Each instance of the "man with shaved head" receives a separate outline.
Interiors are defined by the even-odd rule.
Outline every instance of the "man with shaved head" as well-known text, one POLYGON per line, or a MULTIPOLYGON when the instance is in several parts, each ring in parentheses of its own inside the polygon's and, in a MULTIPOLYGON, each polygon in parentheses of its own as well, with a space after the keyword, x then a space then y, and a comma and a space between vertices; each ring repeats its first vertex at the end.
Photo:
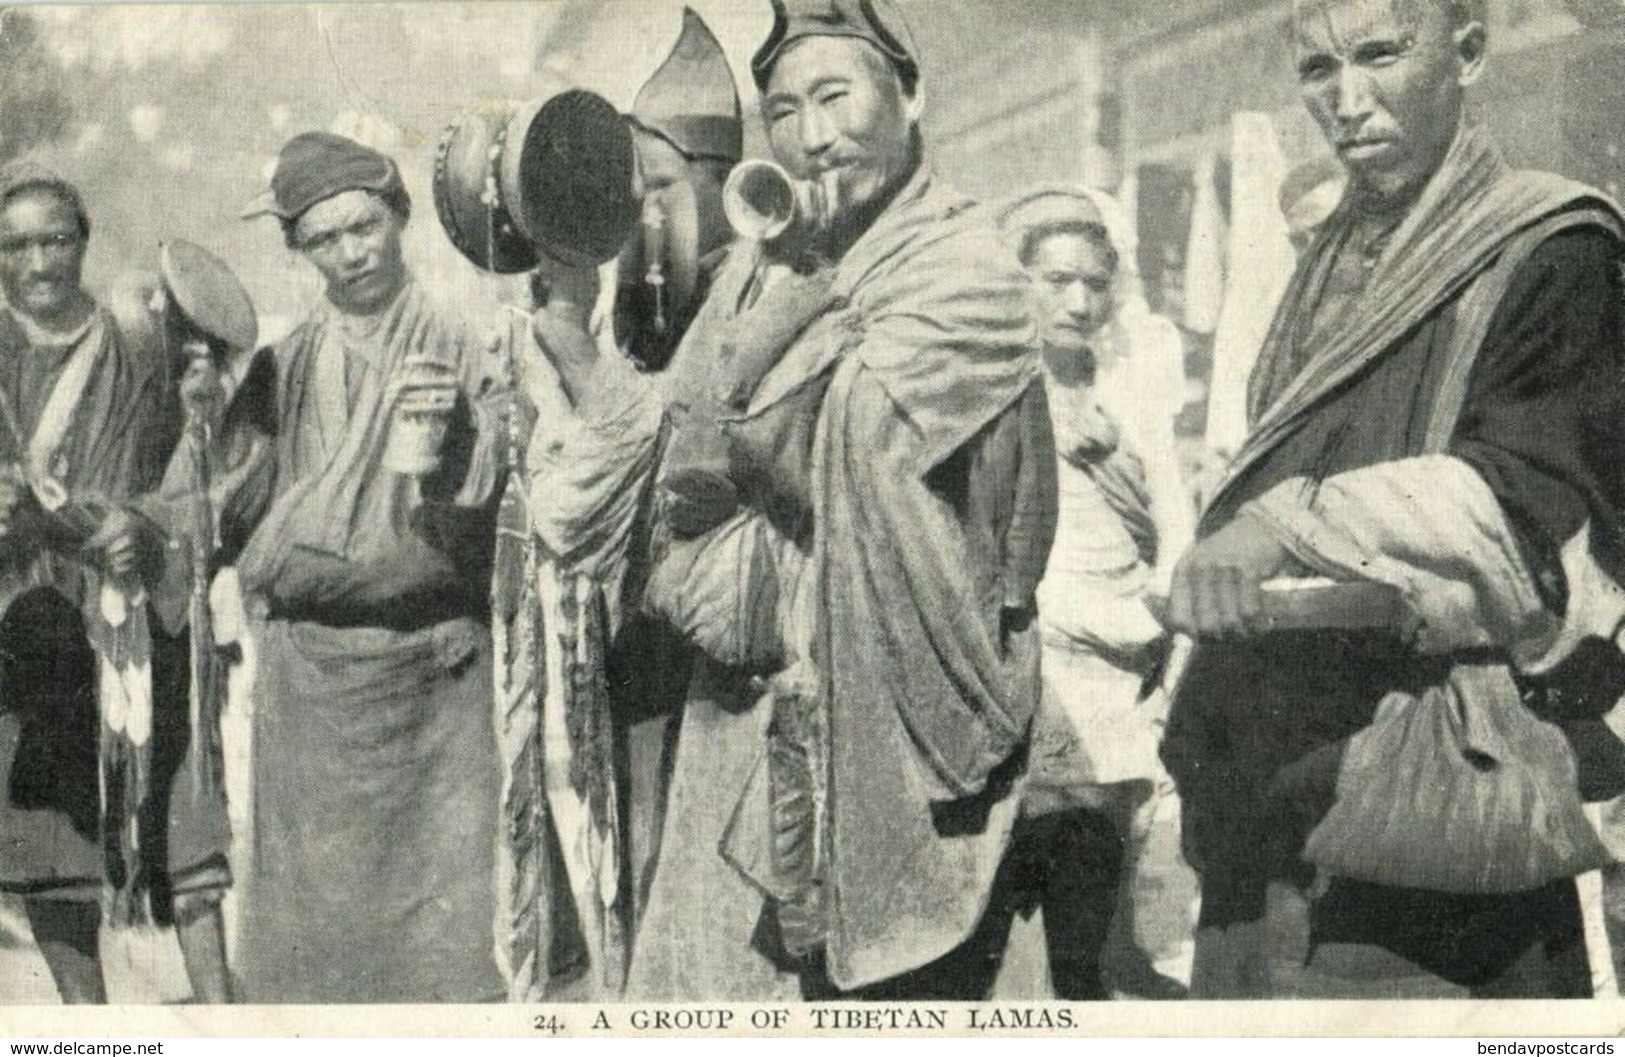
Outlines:
POLYGON ((1598 192, 1545 173, 1513 171, 1465 110, 1466 92, 1483 71, 1488 39, 1483 3, 1436 0, 1303 0, 1294 11, 1297 71, 1305 104, 1349 175, 1343 200, 1306 248, 1249 384, 1250 435, 1174 576, 1169 621, 1199 642, 1174 704, 1163 753, 1186 805, 1186 849, 1203 880, 1196 994, 1236 997, 1268 994, 1262 924, 1269 881, 1321 873, 1311 911, 1311 975, 1327 981, 1436 977, 1478 995, 1570 995, 1588 989, 1573 875, 1585 869, 1582 845, 1548 841, 1532 814, 1578 818, 1579 800, 1612 796, 1620 790, 1622 748, 1600 719, 1620 694, 1613 618, 1587 621, 1593 586, 1621 578, 1620 477, 1621 217, 1598 192), (1335 611, 1285 627, 1270 614, 1270 580, 1313 575, 1388 585, 1405 615, 1371 620, 1335 611), (1491 829, 1492 799, 1449 802, 1455 778, 1498 796, 1515 773, 1532 793, 1521 828, 1491 829), (1417 750, 1423 725, 1447 706, 1466 723, 1431 756, 1417 750), (1484 718, 1525 727, 1510 749, 1475 754, 1484 718), (1486 856, 1492 834, 1512 833, 1515 852, 1503 859, 1486 856), (1353 833, 1392 853, 1368 870, 1353 833), (1391 737, 1403 716, 1419 717, 1398 742, 1391 737))

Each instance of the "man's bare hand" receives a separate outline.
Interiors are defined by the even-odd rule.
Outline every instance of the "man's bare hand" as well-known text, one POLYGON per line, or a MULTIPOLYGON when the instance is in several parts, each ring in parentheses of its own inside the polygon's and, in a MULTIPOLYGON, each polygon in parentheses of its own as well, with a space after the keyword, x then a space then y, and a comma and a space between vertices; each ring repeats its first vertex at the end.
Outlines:
POLYGON ((115 580, 130 580, 137 573, 139 554, 139 540, 137 523, 131 514, 121 509, 114 509, 104 519, 100 527, 84 545, 84 550, 91 553, 101 552, 103 556, 103 566, 115 580))
POLYGON ((183 406, 192 417, 205 422, 214 422, 223 410, 226 402, 226 392, 221 373, 205 351, 205 355, 188 355, 186 370, 180 382, 179 393, 183 406))
POLYGON ((579 404, 592 385, 600 364, 599 350, 589 331, 589 320, 598 291, 597 270, 592 268, 566 268, 555 266, 548 271, 539 270, 536 277, 539 306, 532 317, 532 330, 535 346, 553 369, 550 373, 541 365, 525 362, 534 350, 520 360, 520 381, 535 406, 545 406, 543 394, 533 391, 550 383, 554 372, 572 403, 579 404))
POLYGON ((1299 563, 1262 523, 1245 513, 1209 537, 1193 545, 1180 560, 1173 574, 1168 607, 1168 626, 1198 639, 1261 634, 1269 629, 1263 608, 1262 583, 1286 573, 1304 571, 1299 563))

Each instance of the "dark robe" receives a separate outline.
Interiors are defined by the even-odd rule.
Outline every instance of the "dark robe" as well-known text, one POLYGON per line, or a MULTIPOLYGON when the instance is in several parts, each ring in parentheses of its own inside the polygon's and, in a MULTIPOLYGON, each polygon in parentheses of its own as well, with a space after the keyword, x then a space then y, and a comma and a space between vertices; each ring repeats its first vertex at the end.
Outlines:
MULTIPOLYGON (((1199 645, 1176 695, 1163 755, 1184 799, 1186 853, 1202 876, 1202 925, 1221 926, 1263 918, 1268 880, 1306 875, 1297 858, 1303 839, 1328 804, 1341 742, 1368 725, 1390 690, 1418 691, 1443 679, 1458 656, 1421 656, 1397 633, 1373 632, 1278 632, 1257 639, 1199 645), (1323 795, 1289 799, 1268 791, 1272 778, 1316 751, 1323 795)), ((1564 611, 1560 549, 1590 518, 1598 560, 1618 577, 1625 441, 1620 268, 1625 248, 1609 227, 1585 225, 1559 231, 1534 250, 1514 273, 1477 354, 1447 452, 1475 470, 1493 490, 1554 613, 1564 611)), ((1461 299, 1459 285, 1346 380, 1303 409, 1254 452, 1203 516, 1204 536, 1229 523, 1248 501, 1295 476, 1312 480, 1422 453, 1461 299)), ((1375 943, 1453 982, 1476 987, 1496 979, 1537 942, 1571 950, 1578 939, 1574 886, 1569 881, 1510 896, 1448 895, 1335 879, 1311 915, 1314 942, 1375 943)), ((1619 696, 1618 676, 1597 669, 1596 654, 1587 652, 1542 680, 1520 680, 1526 703, 1544 718, 1562 722, 1582 762, 1582 781, 1617 792, 1622 775, 1620 747, 1599 721, 1619 696)), ((1255 378, 1255 409, 1269 406, 1300 374, 1316 369, 1316 348, 1300 340, 1276 345, 1295 355, 1263 361, 1255 378)), ((1302 264, 1295 285, 1302 300, 1318 266, 1323 284, 1336 254, 1355 250, 1326 244, 1343 230, 1335 222, 1302 264)), ((1486 187, 1506 178, 1495 156, 1482 164, 1486 187)), ((1287 306, 1275 326, 1306 329, 1287 306)), ((1447 267, 1471 269, 1465 252, 1447 267)))
MULTIPOLYGON (((101 584, 97 570, 78 553, 79 546, 111 505, 153 489, 179 433, 179 411, 162 357, 123 336, 113 315, 98 307, 89 330, 71 346, 33 348, 19 320, 0 310, 0 394, 25 439, 34 437, 57 383, 85 343, 97 344, 95 366, 71 412, 51 474, 66 487, 71 500, 59 515, 47 514, 32 497, 25 497, 0 558, 0 811, 0 890, 43 898, 97 902, 109 878, 117 888, 136 879, 122 876, 102 838, 96 654, 90 646, 84 613, 101 584)), ((188 649, 186 635, 151 618, 154 727, 150 746, 151 792, 138 811, 141 886, 152 895, 151 909, 161 921, 169 918, 171 895, 220 888, 229 883, 229 833, 223 792, 194 789, 188 704, 188 649)), ((0 459, 11 464, 27 460, 9 429, 0 429, 0 459)))

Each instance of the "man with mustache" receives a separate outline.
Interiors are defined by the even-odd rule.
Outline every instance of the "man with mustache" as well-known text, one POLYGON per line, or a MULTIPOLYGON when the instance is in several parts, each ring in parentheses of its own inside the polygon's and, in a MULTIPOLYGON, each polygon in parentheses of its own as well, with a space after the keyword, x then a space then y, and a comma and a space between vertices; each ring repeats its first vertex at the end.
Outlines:
MULTIPOLYGON (((492 944, 492 880, 498 776, 491 710, 490 634, 486 624, 503 403, 481 340, 412 280, 400 247, 411 203, 393 160, 343 136, 309 131, 283 146, 269 190, 247 215, 275 215, 287 242, 315 267, 325 282, 325 298, 294 331, 256 359, 226 409, 218 433, 220 560, 236 564, 255 625, 258 655, 253 756, 255 859, 245 867, 240 974, 247 997, 256 1002, 483 1001, 502 995, 492 944), (390 451, 404 438, 399 403, 430 390, 448 397, 446 433, 436 456, 412 469, 390 451)), ((170 483, 183 495, 189 488, 190 463, 172 467, 170 483)), ((186 384, 206 388, 216 380, 196 366, 186 384)))
POLYGON ((1302 98, 1349 173, 1348 192, 1305 250, 1250 382, 1250 434, 1174 576, 1169 619, 1199 642, 1174 704, 1163 753, 1186 805, 1186 849, 1203 882, 1195 993, 1212 998, 1269 993, 1262 922, 1271 878, 1306 879, 1301 853, 1322 871, 1311 913, 1311 975, 1345 987, 1353 977, 1434 979, 1483 995, 1572 995, 1589 989, 1572 875, 1587 868, 1578 798, 1612 797, 1622 788, 1621 745, 1599 718, 1621 697, 1616 614, 1596 601, 1622 572, 1620 455, 1621 217, 1599 193, 1548 174, 1512 171, 1463 105, 1486 60, 1486 14, 1479 0, 1301 0, 1294 18, 1302 98), (1388 585, 1409 613, 1372 627, 1336 614, 1309 628, 1273 628, 1266 582, 1308 574, 1388 585), (1485 774, 1527 782, 1524 806, 1497 819, 1497 801, 1459 793, 1485 774), (1466 716, 1465 742, 1418 755, 1434 720, 1466 716), (1480 751, 1489 729, 1524 722, 1513 750, 1480 751), (1390 839, 1386 864, 1361 864, 1376 841, 1390 839), (1419 777, 1454 764, 1461 786, 1419 777), (1514 849, 1483 859, 1493 835, 1504 835, 1514 849))
POLYGON ((630 997, 667 1000, 832 997, 843 993, 976 998, 988 992, 1000 945, 979 930, 1013 821, 1027 731, 1037 698, 1033 596, 1054 531, 1054 461, 1025 278, 988 217, 933 177, 918 125, 923 106, 916 49, 895 9, 875 0, 775 1, 773 29, 752 63, 774 156, 796 179, 819 185, 829 205, 824 220, 779 243, 735 247, 658 390, 586 339, 579 306, 592 303, 591 275, 564 276, 533 327, 574 408, 561 436, 531 447, 534 491, 559 509, 593 513, 593 531, 561 535, 542 525, 543 544, 561 560, 608 580, 639 570, 633 599, 684 635, 695 656, 659 861, 631 963, 630 997), (768 365, 758 384, 714 391, 741 364, 768 365), (727 456, 700 467, 675 456, 720 441, 727 456))
POLYGON ((229 836, 223 797, 196 787, 187 717, 187 640, 164 632, 156 613, 144 613, 150 629, 150 678, 108 657, 104 597, 109 586, 147 611, 132 572, 108 561, 116 503, 154 488, 179 435, 180 417, 162 354, 133 326, 96 302, 80 283, 91 223, 77 189, 53 174, 23 163, 0 179, 0 402, 6 419, 0 426, 0 530, 5 548, 0 570, 0 847, 0 890, 22 896, 31 928, 64 1002, 106 1002, 98 939, 105 903, 116 925, 156 920, 176 925, 195 1000, 229 1001, 220 901, 231 880, 226 858, 229 836), (144 734, 104 730, 102 716, 118 672, 144 683, 152 720, 144 734))

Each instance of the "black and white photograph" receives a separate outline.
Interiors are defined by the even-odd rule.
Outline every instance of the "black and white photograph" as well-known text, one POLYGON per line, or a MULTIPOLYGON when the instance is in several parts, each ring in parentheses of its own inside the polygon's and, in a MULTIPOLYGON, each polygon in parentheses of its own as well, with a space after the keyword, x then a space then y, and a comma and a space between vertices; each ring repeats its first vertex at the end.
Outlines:
POLYGON ((523 1007, 565 1034, 621 1034, 639 1009, 689 1010, 675 1029, 729 1029, 691 1011, 737 1004, 953 1031, 993 1025, 1085 1036, 1122 1002, 1154 1033, 1256 1033, 1351 999, 1393 1010, 1594 1009, 1606 1035, 1625 1029, 1625 177, 1625 0, 428 0, 0 6, 0 1025, 21 1037, 52 1007, 523 1007), (1261 1011, 1209 1023, 1188 1002, 1261 1011))

